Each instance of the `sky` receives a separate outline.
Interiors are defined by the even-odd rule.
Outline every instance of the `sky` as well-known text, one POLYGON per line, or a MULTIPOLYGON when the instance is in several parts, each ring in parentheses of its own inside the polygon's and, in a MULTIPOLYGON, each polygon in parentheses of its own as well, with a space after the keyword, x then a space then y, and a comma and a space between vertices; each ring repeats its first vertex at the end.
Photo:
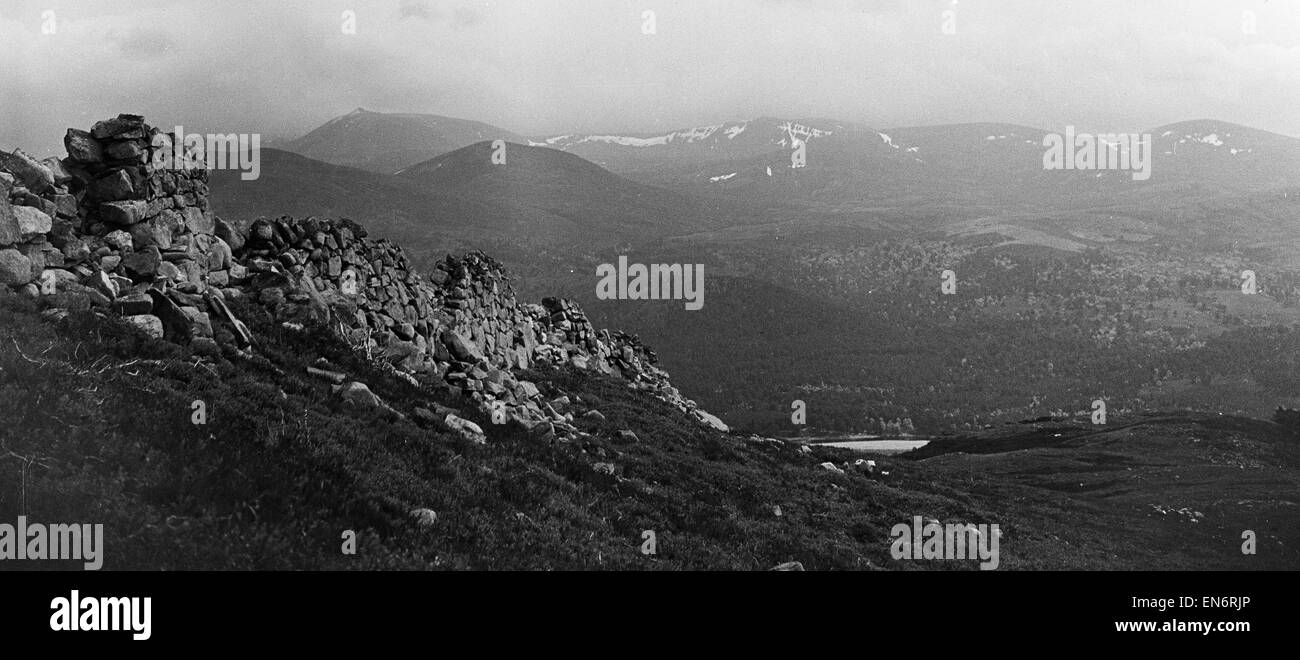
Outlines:
POLYGON ((1181 120, 1212 118, 1300 137, 1300 0, 600 0, 0 0, 0 149, 22 148, 39 156, 62 155, 61 139, 67 127, 89 128, 94 121, 125 112, 143 114, 152 125, 204 133, 260 133, 266 139, 294 137, 358 107, 381 112, 421 112, 478 120, 530 136, 598 132, 654 132, 756 117, 829 118, 880 128, 966 122, 1009 122, 1049 130, 1138 131, 1181 120))

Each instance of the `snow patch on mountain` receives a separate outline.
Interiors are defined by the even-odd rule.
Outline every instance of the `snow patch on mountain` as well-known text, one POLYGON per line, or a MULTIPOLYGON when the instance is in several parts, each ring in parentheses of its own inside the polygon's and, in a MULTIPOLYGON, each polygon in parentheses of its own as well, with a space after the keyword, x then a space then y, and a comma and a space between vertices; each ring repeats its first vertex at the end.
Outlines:
POLYGON ((734 172, 729 174, 725 175, 710 177, 710 182, 715 182, 724 181, 732 178, 736 176, 738 172, 734 172))
POLYGON ((789 121, 779 123, 777 127, 793 137, 805 140, 809 138, 817 138, 832 135, 832 131, 818 129, 789 121))

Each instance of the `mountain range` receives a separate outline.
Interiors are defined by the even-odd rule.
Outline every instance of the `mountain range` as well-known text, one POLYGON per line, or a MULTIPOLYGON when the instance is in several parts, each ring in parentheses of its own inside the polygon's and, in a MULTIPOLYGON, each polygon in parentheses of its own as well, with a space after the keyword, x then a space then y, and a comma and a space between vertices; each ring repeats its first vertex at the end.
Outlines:
MULTIPOLYGON (((980 123, 879 130, 837 120, 760 118, 649 134, 576 134, 530 138, 486 124, 431 115, 378 113, 359 110, 334 119, 283 148, 314 160, 399 178, 380 187, 408 191, 391 197, 392 215, 429 225, 466 221, 482 231, 584 239, 635 240, 799 220, 802 225, 843 225, 891 230, 936 231, 963 236, 992 228, 1017 241, 1078 250, 1089 243, 1100 212, 1109 231, 1143 235, 1198 235, 1218 241, 1206 208, 1251 204, 1267 241, 1287 240, 1300 191, 1300 140, 1217 120, 1187 121, 1148 129, 1151 177, 1141 181, 1120 170, 1047 170, 1043 165, 1045 130, 1008 124, 980 123), (510 143, 514 157, 503 168, 491 170, 488 147, 495 139, 510 143), (805 144, 806 164, 792 168, 791 150, 797 140, 805 144), (414 201, 423 192, 443 198, 414 201), (467 214, 455 205, 477 204, 467 214)), ((283 178, 303 178, 306 187, 321 173, 318 166, 282 158, 283 178)), ((377 177, 356 175, 361 186, 379 185, 377 177)))

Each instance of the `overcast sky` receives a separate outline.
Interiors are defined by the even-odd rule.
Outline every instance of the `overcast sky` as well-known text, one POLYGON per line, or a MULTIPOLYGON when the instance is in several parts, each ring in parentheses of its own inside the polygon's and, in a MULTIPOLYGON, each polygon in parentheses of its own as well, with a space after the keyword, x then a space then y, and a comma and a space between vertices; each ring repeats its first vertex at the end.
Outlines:
POLYGON ((525 134, 654 131, 760 116, 837 118, 878 127, 999 120, 1058 131, 1069 123, 1083 130, 1134 131, 1186 119, 1215 118, 1300 137, 1300 2, 1293 0, 959 0, 505 0, 0 0, 0 148, 22 147, 41 156, 60 153, 63 130, 124 112, 139 113, 158 126, 184 125, 188 131, 295 136, 357 107, 390 112, 424 112, 480 120, 525 134), (643 34, 644 11, 654 11, 655 34, 643 34), (355 12, 356 34, 344 34, 345 11, 355 12), (955 34, 944 34, 945 22, 955 19, 955 34))

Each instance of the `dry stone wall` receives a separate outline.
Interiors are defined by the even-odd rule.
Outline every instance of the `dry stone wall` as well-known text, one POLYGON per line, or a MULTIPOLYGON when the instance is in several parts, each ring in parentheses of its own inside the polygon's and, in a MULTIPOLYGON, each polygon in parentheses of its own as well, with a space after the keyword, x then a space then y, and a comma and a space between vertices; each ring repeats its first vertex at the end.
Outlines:
MULTIPOLYGON (((540 304, 519 303, 501 264, 481 252, 445 257, 427 277, 413 271, 402 249, 382 239, 370 240, 364 227, 348 219, 265 217, 240 228, 216 218, 208 204, 208 173, 190 151, 168 160, 175 137, 148 126, 140 116, 120 115, 84 131, 69 129, 65 139, 68 157, 38 161, 20 151, 0 156, 0 284, 45 301, 53 318, 73 308, 96 307, 116 313, 155 337, 236 351, 255 350, 256 339, 231 312, 225 301, 247 297, 267 307, 283 324, 325 323, 354 345, 430 387, 444 389, 502 423, 521 425, 540 438, 573 433, 572 418, 541 398, 537 386, 515 376, 521 370, 565 365, 617 376, 723 431, 727 426, 678 393, 649 349, 632 335, 595 329, 580 308, 568 299, 547 298, 540 304)), ((441 423, 472 436, 483 436, 474 424, 449 413, 438 416, 441 423)), ((370 401, 353 383, 339 384, 340 396, 370 401)))

